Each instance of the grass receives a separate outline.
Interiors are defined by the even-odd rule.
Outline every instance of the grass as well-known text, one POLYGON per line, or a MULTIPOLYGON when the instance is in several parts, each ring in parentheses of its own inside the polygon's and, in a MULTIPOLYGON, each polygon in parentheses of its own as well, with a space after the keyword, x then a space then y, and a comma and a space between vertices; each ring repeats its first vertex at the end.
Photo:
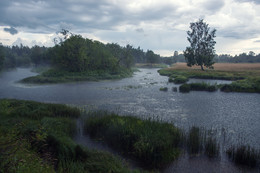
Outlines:
POLYGON ((78 109, 70 107, 64 105, 39 103, 38 102, 7 99, 0 99, 0 172, 44 172, 111 172, 130 172, 130 170, 125 166, 121 160, 108 153, 88 150, 87 148, 77 145, 72 139, 76 132, 76 123, 75 119, 81 115, 78 109))
POLYGON ((92 137, 101 139, 107 142, 110 146, 119 151, 125 155, 139 161, 147 167, 154 168, 159 168, 164 166, 174 160, 178 157, 180 153, 180 149, 178 147, 180 143, 180 139, 181 135, 180 131, 171 124, 149 120, 141 120, 137 118, 128 116, 121 117, 112 113, 111 114, 104 112, 90 112, 85 123, 85 132, 89 134, 92 137))
POLYGON ((177 76, 173 78, 174 77, 169 77, 169 80, 167 81, 172 82, 176 84, 182 84, 187 82, 188 80, 188 78, 184 76, 180 75, 178 76, 177 76))
POLYGON ((164 92, 168 91, 168 88, 166 87, 162 87, 158 90, 162 91, 166 91, 164 92))
POLYGON ((212 79, 227 80, 231 80, 235 81, 230 84, 221 85, 220 87, 221 91, 230 92, 249 92, 260 93, 260 63, 250 64, 240 64, 222 63, 218 63, 214 64, 215 69, 208 69, 204 71, 202 71, 197 67, 191 67, 193 68, 186 67, 186 63, 177 63, 172 67, 164 69, 159 70, 158 72, 162 75, 169 76, 169 80, 173 80, 173 78, 179 78, 183 76, 187 78, 212 79))
POLYGON ((257 150, 249 146, 241 145, 239 146, 231 146, 226 152, 230 159, 236 163, 236 164, 245 165, 251 167, 256 167, 260 162, 260 151, 257 150))
POLYGON ((166 68, 169 67, 165 64, 159 64, 145 63, 138 63, 140 64, 136 64, 135 67, 140 68, 166 68))
POLYGON ((40 84, 59 83, 71 82, 84 81, 95 81, 107 79, 119 79, 131 76, 133 72, 132 70, 125 69, 121 68, 118 72, 114 73, 106 71, 99 70, 99 71, 76 72, 71 72, 63 71, 55 69, 48 69, 50 70, 44 72, 39 75, 25 78, 19 82, 26 83, 40 84))
POLYGON ((180 92, 184 92, 197 91, 204 91, 213 92, 217 90, 217 88, 218 90, 217 85, 212 85, 205 83, 193 83, 189 84, 184 84, 180 86, 180 92))
POLYGON ((216 137, 214 137, 211 133, 211 131, 207 131, 203 129, 196 127, 193 126, 189 131, 186 138, 186 145, 188 152, 192 155, 197 155, 201 153, 203 153, 209 157, 215 157, 219 156, 219 144, 217 141, 216 137))

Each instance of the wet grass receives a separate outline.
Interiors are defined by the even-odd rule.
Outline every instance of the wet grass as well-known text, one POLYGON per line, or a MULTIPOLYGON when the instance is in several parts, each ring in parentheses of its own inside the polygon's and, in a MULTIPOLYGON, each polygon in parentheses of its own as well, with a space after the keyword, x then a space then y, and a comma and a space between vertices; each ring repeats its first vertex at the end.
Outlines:
POLYGON ((158 90, 162 91, 166 91, 164 92, 168 91, 168 88, 166 87, 162 87, 158 90))
POLYGON ((230 159, 237 164, 241 165, 245 165, 253 168, 257 166, 259 167, 260 161, 260 151, 249 146, 244 145, 241 145, 237 146, 231 146, 226 152, 230 159))
POLYGON ((180 86, 180 92, 184 92, 197 91, 205 91, 212 92, 217 91, 218 88, 217 85, 212 85, 205 83, 192 83, 190 84, 184 84, 180 86))
POLYGON ((180 76, 182 75, 178 76, 177 76, 173 78, 174 77, 169 77, 169 80, 167 81, 172 82, 176 84, 182 84, 187 82, 188 80, 188 78, 184 76, 180 76))
POLYGON ((76 118, 80 116, 80 113, 78 109, 58 104, 48 104, 29 101, 25 101, 9 99, 0 99, 0 172, 82 172, 131 172, 123 163, 121 160, 107 153, 88 150, 87 148, 77 145, 72 139, 76 132, 76 118))
POLYGON ((100 112, 90 112, 85 123, 85 132, 91 135, 92 137, 101 139, 105 141, 113 148, 117 150, 127 156, 135 159, 142 163, 144 167, 155 168, 159 168, 164 166, 174 160, 178 157, 180 153, 180 149, 178 147, 180 143, 180 139, 181 135, 180 131, 171 124, 149 120, 141 120, 137 118, 133 117, 127 116, 122 117, 112 113, 100 112))
POLYGON ((114 73, 106 71, 99 70, 99 71, 76 72, 71 72, 63 71, 55 69, 51 69, 49 70, 44 72, 39 75, 25 78, 20 81, 22 83, 41 84, 61 83, 71 82, 86 81, 95 81, 107 79, 119 79, 127 77, 129 77, 133 74, 133 70, 125 69, 121 69, 117 72, 114 73))
MULTIPOLYGON (((170 68, 167 68, 159 70, 160 75, 169 76, 169 81, 175 82, 174 81, 175 78, 185 77, 189 79, 190 78, 207 79, 230 80, 235 81, 230 84, 225 84, 220 86, 221 91, 228 92, 241 92, 260 93, 260 68, 259 64, 245 64, 240 65, 238 64, 216 64, 217 67, 216 70, 212 69, 208 69, 204 71, 202 71, 196 68, 187 68, 181 64, 182 65, 178 64, 170 68), (251 66, 252 68, 249 67, 251 66)), ((184 89, 188 89, 186 85, 184 89)))

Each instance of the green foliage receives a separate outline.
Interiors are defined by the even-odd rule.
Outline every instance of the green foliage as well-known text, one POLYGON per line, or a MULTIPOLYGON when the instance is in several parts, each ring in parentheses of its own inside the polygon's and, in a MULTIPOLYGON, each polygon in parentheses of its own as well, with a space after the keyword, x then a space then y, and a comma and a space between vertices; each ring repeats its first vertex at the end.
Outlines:
POLYGON ((122 163, 122 161, 107 153, 95 151, 91 151, 81 146, 75 144, 72 138, 76 131, 76 124, 74 118, 78 117, 78 110, 64 105, 52 104, 46 104, 29 101, 14 100, 6 99, 0 99, 0 106, 0 172, 25 172, 23 173, 32 172, 48 173, 51 172, 130 172, 128 168, 122 163))
POLYGON ((180 86, 179 89, 180 92, 185 93, 190 92, 191 89, 189 84, 184 84, 180 86))
POLYGON ((172 82, 176 84, 182 84, 188 81, 188 78, 184 76, 178 75, 176 77, 175 76, 173 80, 173 77, 169 77, 169 82, 172 82))
POLYGON ((236 163, 237 164, 246 165, 250 167, 256 167, 260 160, 260 151, 257 150, 249 146, 242 145, 240 146, 231 146, 226 152, 230 159, 236 163))
POLYGON ((158 90, 163 91, 168 91, 168 88, 166 87, 162 87, 158 90))
POLYGON ((248 78, 243 80, 235 81, 230 84, 221 85, 220 89, 224 92, 245 92, 260 93, 260 78, 258 77, 254 77, 252 78, 248 78))
POLYGON ((216 29, 214 29, 211 31, 207 24, 203 22, 203 19, 201 19, 194 23, 190 23, 190 27, 191 31, 187 31, 188 36, 188 40, 190 44, 190 47, 187 47, 185 51, 184 50, 184 55, 187 62, 187 65, 191 67, 191 66, 196 65, 200 66, 203 71, 203 66, 205 66, 209 68, 213 68, 212 66, 214 63, 213 59, 215 55, 214 47, 216 43, 214 40, 216 29))
POLYGON ((2 45, 0 45, 0 71, 3 69, 5 57, 4 58, 5 55, 4 54, 2 45))
POLYGON ((114 114, 110 114, 102 112, 91 112, 85 123, 85 132, 96 138, 101 138, 107 142, 110 146, 118 150, 124 154, 133 157, 141 162, 147 166, 154 168, 157 168, 162 166, 177 158, 180 152, 178 148, 180 141, 180 131, 172 125, 167 123, 158 122, 149 120, 141 120, 137 118, 133 117, 121 117, 114 114))

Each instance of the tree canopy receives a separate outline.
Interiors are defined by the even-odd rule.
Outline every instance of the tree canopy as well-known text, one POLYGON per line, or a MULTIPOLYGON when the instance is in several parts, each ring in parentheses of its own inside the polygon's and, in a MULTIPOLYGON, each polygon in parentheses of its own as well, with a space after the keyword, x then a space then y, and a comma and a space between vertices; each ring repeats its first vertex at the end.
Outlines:
POLYGON ((200 19, 196 22, 192 23, 190 23, 190 27, 191 31, 187 31, 188 36, 187 38, 190 44, 190 46, 185 48, 187 49, 184 51, 184 55, 188 66, 192 67, 190 66, 196 65, 200 66, 202 70, 204 70, 203 66, 207 67, 208 68, 213 68, 214 61, 213 61, 215 54, 214 45, 215 47, 216 42, 214 41, 216 30, 217 29, 210 30, 210 27, 202 20, 204 19, 200 19))

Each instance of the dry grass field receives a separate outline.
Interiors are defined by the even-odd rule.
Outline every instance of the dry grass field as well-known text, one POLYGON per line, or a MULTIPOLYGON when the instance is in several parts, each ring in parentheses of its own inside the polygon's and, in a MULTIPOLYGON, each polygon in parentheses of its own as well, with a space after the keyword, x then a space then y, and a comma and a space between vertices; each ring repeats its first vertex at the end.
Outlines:
MULTIPOLYGON (((258 71, 260 74, 260 63, 216 63, 212 66, 214 66, 214 70, 219 71, 252 71, 258 71)), ((196 69, 200 70, 200 66, 197 66, 189 67, 185 64, 187 63, 177 63, 170 67, 170 69, 175 70, 192 70, 196 69)))

